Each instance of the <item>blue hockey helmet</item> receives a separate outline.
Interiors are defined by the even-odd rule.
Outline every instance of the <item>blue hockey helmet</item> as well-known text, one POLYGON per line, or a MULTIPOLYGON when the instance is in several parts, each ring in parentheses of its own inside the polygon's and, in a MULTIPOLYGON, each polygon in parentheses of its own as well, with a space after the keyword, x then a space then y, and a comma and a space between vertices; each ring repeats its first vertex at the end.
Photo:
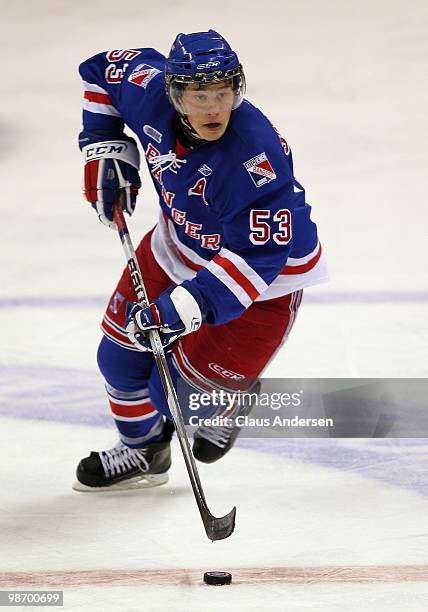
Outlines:
POLYGON ((245 93, 245 76, 237 55, 232 49, 227 41, 218 33, 213 30, 186 34, 182 33, 178 34, 171 48, 165 67, 166 91, 170 100, 179 112, 184 113, 180 103, 181 94, 186 86, 191 83, 196 84, 203 88, 211 84, 225 82, 230 83, 234 93, 233 109, 238 108, 242 101, 245 93))

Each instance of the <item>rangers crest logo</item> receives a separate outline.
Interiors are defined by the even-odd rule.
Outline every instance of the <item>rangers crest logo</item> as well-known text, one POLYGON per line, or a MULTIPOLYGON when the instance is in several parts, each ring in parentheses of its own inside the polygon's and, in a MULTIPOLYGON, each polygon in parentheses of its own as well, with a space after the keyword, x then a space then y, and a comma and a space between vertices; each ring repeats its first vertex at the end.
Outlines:
POLYGON ((121 306, 125 299, 125 298, 121 293, 117 291, 114 295, 109 305, 109 310, 115 314, 117 314, 121 306))
POLYGON ((145 64, 140 64, 136 66, 128 78, 128 81, 146 89, 148 84, 155 76, 161 72, 161 71, 149 65, 145 64))
POLYGON ((263 185, 268 183, 277 178, 277 177, 264 151, 262 153, 250 159, 243 164, 257 188, 263 185))

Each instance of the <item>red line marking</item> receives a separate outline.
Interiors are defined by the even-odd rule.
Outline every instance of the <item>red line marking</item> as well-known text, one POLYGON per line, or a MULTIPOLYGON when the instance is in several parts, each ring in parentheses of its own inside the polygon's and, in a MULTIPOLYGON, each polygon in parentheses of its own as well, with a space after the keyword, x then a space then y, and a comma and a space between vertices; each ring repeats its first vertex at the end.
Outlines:
MULTIPOLYGON (((411 582, 428 582, 428 565, 403 565, 399 566, 344 566, 245 568, 223 568, 233 574, 233 584, 266 584, 281 583, 288 584, 341 583, 388 583, 411 582)), ((0 587, 9 589, 32 586, 39 588, 50 587, 54 588, 86 586, 100 586, 189 585, 203 584, 203 573, 211 568, 199 569, 175 569, 103 570, 69 571, 11 572, 0 573, 0 587)))

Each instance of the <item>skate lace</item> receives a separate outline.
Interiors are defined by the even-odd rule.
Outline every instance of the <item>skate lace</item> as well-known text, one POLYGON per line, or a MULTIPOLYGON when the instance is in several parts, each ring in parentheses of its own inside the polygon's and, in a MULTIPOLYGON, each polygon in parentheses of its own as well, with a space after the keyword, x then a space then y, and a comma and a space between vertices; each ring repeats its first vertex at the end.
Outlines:
POLYGON ((203 425, 198 428, 198 435, 200 436, 221 448, 223 448, 228 444, 229 440, 234 428, 234 425, 226 426, 205 426, 203 425))
MULTIPOLYGON (((251 411, 253 405, 242 406, 238 403, 237 403, 232 413, 228 417, 231 421, 231 425, 211 426, 203 425, 199 426, 197 432, 198 436, 203 438, 216 445, 221 448, 225 448, 229 442, 234 429, 237 427, 236 422, 236 416, 247 416, 251 411)), ((260 385, 258 382, 258 385, 254 386, 250 389, 250 393, 253 393, 257 387, 257 394, 259 391, 260 385)), ((219 410, 214 416, 218 416, 221 414, 219 410)))
POLYGON ((148 162, 153 166, 153 171, 160 169, 164 171, 169 169, 176 174, 178 169, 180 169, 180 164, 184 164, 187 163, 187 160, 177 158, 176 154, 170 150, 167 154, 152 156, 148 158, 148 162))
POLYGON ((106 476, 114 476, 116 472, 117 474, 124 473, 127 469, 131 469, 135 467, 139 468, 143 472, 148 471, 149 467, 148 462, 143 453, 143 449, 132 449, 119 442, 116 446, 109 450, 100 453, 100 459, 106 476))

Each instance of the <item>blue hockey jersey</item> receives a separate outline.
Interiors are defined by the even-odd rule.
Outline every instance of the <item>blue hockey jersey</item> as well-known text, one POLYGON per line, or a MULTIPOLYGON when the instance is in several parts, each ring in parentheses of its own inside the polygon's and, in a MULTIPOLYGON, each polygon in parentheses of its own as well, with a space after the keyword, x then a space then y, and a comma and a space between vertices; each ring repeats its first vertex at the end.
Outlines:
POLYGON ((101 53, 82 63, 79 70, 84 82, 83 129, 80 138, 81 147, 90 142, 122 138, 125 124, 135 133, 141 143, 159 199, 161 210, 160 218, 152 237, 151 246, 156 259, 174 283, 189 281, 197 287, 209 306, 211 323, 220 324, 236 318, 256 300, 269 300, 327 280, 328 274, 315 223, 310 219, 311 208, 305 201, 304 189, 293 176, 292 154, 286 141, 259 110, 246 100, 232 114, 227 130, 221 138, 180 154, 173 125, 175 111, 165 92, 164 69, 165 57, 152 48, 117 50, 101 53))

